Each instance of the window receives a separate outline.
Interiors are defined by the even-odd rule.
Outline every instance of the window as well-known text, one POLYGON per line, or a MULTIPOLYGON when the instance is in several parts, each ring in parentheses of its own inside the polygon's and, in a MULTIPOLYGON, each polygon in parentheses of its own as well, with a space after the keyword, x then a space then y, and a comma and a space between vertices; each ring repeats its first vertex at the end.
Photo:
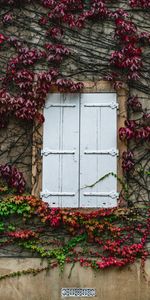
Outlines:
POLYGON ((110 172, 117 173, 117 108, 118 106, 116 93, 94 93, 72 94, 56 94, 50 94, 45 106, 44 111, 45 121, 43 135, 43 147, 42 151, 43 163, 42 190, 41 195, 42 199, 48 202, 51 207, 113 207, 117 205, 117 179, 113 176, 107 176, 102 180, 99 179, 110 172))

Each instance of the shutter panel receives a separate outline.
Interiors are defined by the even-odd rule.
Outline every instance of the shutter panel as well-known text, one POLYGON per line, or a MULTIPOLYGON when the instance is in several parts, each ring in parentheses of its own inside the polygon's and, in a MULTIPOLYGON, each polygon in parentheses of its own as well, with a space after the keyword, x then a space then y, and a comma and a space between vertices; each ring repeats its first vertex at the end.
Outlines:
POLYGON ((117 187, 117 181, 115 177, 110 176, 101 181, 97 182, 100 178, 110 172, 117 173, 117 158, 116 154, 117 140, 117 115, 116 94, 110 93, 106 94, 104 93, 98 94, 81 94, 81 127, 80 150, 80 207, 113 207, 117 205, 117 199, 116 195, 117 187), (92 185, 94 187, 85 187, 92 185))
POLYGON ((80 96, 76 94, 51 94, 45 105, 44 112, 45 118, 43 140, 43 148, 42 152, 43 158, 43 181, 42 183, 43 189, 41 193, 42 198, 49 203, 51 207, 113 207, 117 205, 117 181, 115 177, 110 176, 101 181, 99 179, 110 172, 117 173, 117 111, 116 94, 112 93, 99 93, 95 94, 81 94, 80 96))
POLYGON ((79 171, 79 98, 78 94, 65 94, 67 95, 59 94, 51 94, 48 99, 45 106, 44 111, 45 122, 44 125, 43 148, 42 154, 43 156, 43 189, 41 195, 43 200, 47 201, 51 207, 78 207, 79 205, 78 185, 79 181, 78 179, 79 171))

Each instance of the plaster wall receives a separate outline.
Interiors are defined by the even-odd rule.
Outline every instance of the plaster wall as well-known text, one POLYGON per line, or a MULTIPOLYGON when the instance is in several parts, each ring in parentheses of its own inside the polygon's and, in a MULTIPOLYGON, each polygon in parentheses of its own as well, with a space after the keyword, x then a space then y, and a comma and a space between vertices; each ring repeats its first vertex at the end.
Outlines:
MULTIPOLYGON (((77 299, 81 300, 84 299, 107 300, 150 300, 150 260, 147 260, 145 267, 145 273, 142 272, 139 262, 121 269, 115 269, 103 270, 95 272, 90 269, 86 269, 76 264, 72 270, 70 278, 68 278, 70 273, 71 265, 66 266, 62 274, 58 268, 53 269, 48 272, 43 272, 35 276, 30 275, 26 275, 16 278, 10 278, 0 281, 0 300, 46 300, 77 299), (60 292, 62 287, 96 288, 96 297, 88 298, 61 298, 61 294, 60 292)), ((47 263, 43 261, 42 263, 40 259, 26 259, 0 258, 0 275, 9 273, 15 271, 31 268, 36 268, 44 266, 47 263)))

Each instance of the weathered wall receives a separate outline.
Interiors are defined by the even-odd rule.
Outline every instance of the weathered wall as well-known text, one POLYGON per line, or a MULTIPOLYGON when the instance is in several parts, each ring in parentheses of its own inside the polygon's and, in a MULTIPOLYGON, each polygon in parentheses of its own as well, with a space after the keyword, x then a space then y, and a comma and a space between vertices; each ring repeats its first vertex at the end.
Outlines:
MULTIPOLYGON (((48 273, 44 272, 35 276, 28 275, 17 278, 8 278, 0 282, 0 300, 61 300, 60 292, 62 287, 79 287, 81 288, 88 287, 96 289, 96 297, 88 299, 103 300, 150 300, 150 260, 146 262, 145 271, 145 276, 142 272, 139 262, 130 266, 128 266, 122 269, 112 269, 95 272, 81 267, 77 265, 73 268, 70 279, 68 276, 70 272, 71 266, 69 265, 65 267, 64 273, 60 274, 59 268, 49 271, 48 273)), ((14 271, 35 267, 35 268, 45 264, 38 259, 23 259, 1 258, 0 261, 0 274, 5 274, 14 271)), ((81 300, 86 298, 77 298, 81 300)), ((71 299, 70 297, 65 299, 71 299)))
POLYGON ((33 146, 32 135, 33 130, 32 127, 32 123, 28 122, 18 121, 12 118, 9 122, 7 127, 0 130, 0 164, 5 164, 7 163, 16 167, 22 172, 26 181, 26 187, 29 192, 31 188, 31 181, 32 159, 32 144, 33 146))
MULTIPOLYGON (((110 60, 111 52, 115 50, 117 43, 114 39, 115 28, 114 23, 108 22, 104 19, 104 23, 101 19, 94 22, 87 22, 85 27, 81 30, 76 30, 75 28, 72 30, 66 28, 62 43, 71 50, 72 55, 66 58, 60 66, 60 73, 75 80, 98 82, 113 70, 110 67, 110 60)), ((30 191, 33 187, 33 183, 38 186, 36 176, 32 176, 33 169, 31 165, 33 165, 32 155, 33 151, 32 147, 33 143, 32 136, 32 124, 23 125, 18 123, 12 119, 7 129, 2 130, 0 134, 0 164, 7 163, 13 164, 15 166, 23 173, 27 182, 27 187, 30 191)), ((43 15, 46 10, 39 5, 37 0, 37 3, 32 3, 19 10, 19 15, 17 9, 14 9, 14 16, 17 12, 18 16, 16 22, 14 22, 14 26, 8 24, 2 29, 9 37, 10 33, 18 38, 22 35, 22 39, 26 40, 34 50, 35 45, 37 49, 41 49, 41 45, 45 43, 45 29, 39 25, 39 15, 42 9, 43 15), (27 21, 23 27, 20 25, 24 16, 27 21), (33 46, 31 43, 32 40, 33 46)), ((132 19, 137 25, 139 32, 147 29, 146 25, 148 16, 145 13, 134 10, 132 12, 132 19), (145 17, 146 22, 142 23, 145 17)), ((134 87, 134 94, 137 94, 142 97, 146 107, 148 106, 149 98, 149 92, 147 92, 149 83, 144 81, 143 76, 141 76, 143 84, 145 84, 147 94, 143 94, 139 93, 145 88, 139 88, 139 82, 137 87, 135 82, 129 82, 129 88, 131 92, 134 87)), ((7 62, 4 58, 0 60, 0 64, 3 70, 6 70, 7 62)), ((5 55, 14 55, 14 48, 7 50, 7 47, 4 52, 5 55)), ((37 167, 37 161, 34 161, 34 173, 40 173, 39 167, 37 167)), ((110 7, 118 8, 120 6, 122 9, 122 4, 116 3, 110 3, 110 7)), ((45 70, 50 66, 42 62, 39 70, 45 70)), ((144 70, 149 69, 147 66, 148 62, 148 59, 143 58, 144 66, 144 70)), ((38 140, 35 144, 35 148, 39 147, 40 141, 38 136, 38 140)), ((123 4, 123 9, 129 8, 124 2, 123 4)), ((4 13, 6 7, 2 7, 2 12, 4 13)), ((37 63, 35 70, 39 68, 37 63)), ((146 73, 145 78, 149 78, 146 73)), ((149 51, 145 46, 146 50, 142 51, 149 51)), ((40 156, 40 151, 38 151, 38 155, 40 156)))
MULTIPOLYGON (((67 265, 62 276, 57 268, 47 273, 43 272, 35 277, 29 275, 18 278, 7 279, 0 282, 0 300, 41 300, 56 300, 60 299, 60 291, 61 287, 96 287, 97 295, 95 299, 104 300, 150 300, 150 261, 148 261, 145 268, 146 274, 146 279, 145 279, 138 263, 122 269, 112 269, 95 272, 81 268, 79 265, 75 266, 70 279, 68 277, 71 266, 67 265)), ((79 36, 76 31, 71 36, 65 37, 65 43, 70 45, 70 49, 72 49, 74 54, 70 61, 66 60, 62 66, 62 71, 65 70, 64 74, 72 77, 77 80, 88 80, 95 81, 101 79, 102 72, 102 68, 108 72, 109 55, 110 49, 105 49, 105 45, 106 33, 109 33, 107 37, 108 44, 115 50, 115 44, 112 39, 114 31, 107 32, 108 28, 106 23, 104 28, 103 24, 98 27, 95 23, 91 29, 89 25, 79 36), (94 70, 96 74, 92 71, 94 70)), ((0 134, 1 147, 0 152, 0 163, 14 163, 25 175, 29 188, 31 187, 32 151, 32 128, 28 127, 22 127, 13 121, 8 128, 0 134), (17 142, 17 147, 14 146, 17 142)), ((1 258, 0 267, 0 274, 7 274, 7 273, 32 267, 38 267, 41 262, 37 259, 23 259, 1 258)), ((149 100, 145 99, 146 95, 142 95, 144 101, 147 108, 149 100)), ((38 39, 37 31, 35 31, 36 39, 38 39)), ((139 91, 134 93, 140 96, 139 91)), ((35 41, 35 35, 31 38, 35 41)), ((29 21, 29 28, 31 25, 29 21)), ((19 32, 17 27, 17 32, 19 32)))

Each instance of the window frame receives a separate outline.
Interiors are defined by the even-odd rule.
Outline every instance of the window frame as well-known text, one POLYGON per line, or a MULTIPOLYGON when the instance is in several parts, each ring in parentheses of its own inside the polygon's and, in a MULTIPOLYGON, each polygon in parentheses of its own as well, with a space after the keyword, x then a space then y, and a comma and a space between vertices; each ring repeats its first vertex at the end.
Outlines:
MULTIPOLYGON (((119 128, 124 126, 124 122, 127 116, 126 102, 127 98, 127 89, 123 88, 120 88, 116 90, 113 88, 111 83, 107 81, 99 81, 95 82, 82 82, 84 83, 84 87, 81 93, 116 93, 117 97, 117 102, 119 106, 117 112, 117 130, 116 135, 117 133, 117 149, 119 150, 119 154, 117 158, 117 174, 118 178, 123 176, 122 169, 122 153, 126 150, 126 146, 123 142, 119 140, 118 136, 117 132, 119 131, 118 130, 119 128)), ((36 141, 41 137, 41 138, 43 142, 43 131, 44 125, 43 123, 40 127, 36 124, 35 123, 33 130, 33 135, 32 158, 32 194, 36 197, 40 197, 40 193, 42 189, 42 162, 41 149, 43 148, 43 144, 36 141)), ((59 93, 58 88, 54 86, 50 93, 59 93)), ((117 192, 121 192, 121 186, 119 180, 117 183, 117 192)), ((43 109, 39 112, 43 113, 43 109)), ((86 210, 86 207, 82 209, 86 210)), ((89 210, 92 208, 87 208, 89 210)), ((79 208, 77 209, 81 209, 83 208, 79 208)))

